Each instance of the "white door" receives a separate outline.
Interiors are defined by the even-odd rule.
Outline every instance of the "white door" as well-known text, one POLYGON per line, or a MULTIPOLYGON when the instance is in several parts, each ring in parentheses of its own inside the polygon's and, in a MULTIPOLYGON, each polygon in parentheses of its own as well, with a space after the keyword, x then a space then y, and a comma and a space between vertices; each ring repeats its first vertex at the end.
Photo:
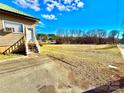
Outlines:
POLYGON ((28 42, 34 42, 33 29, 32 28, 28 28, 27 38, 28 42))

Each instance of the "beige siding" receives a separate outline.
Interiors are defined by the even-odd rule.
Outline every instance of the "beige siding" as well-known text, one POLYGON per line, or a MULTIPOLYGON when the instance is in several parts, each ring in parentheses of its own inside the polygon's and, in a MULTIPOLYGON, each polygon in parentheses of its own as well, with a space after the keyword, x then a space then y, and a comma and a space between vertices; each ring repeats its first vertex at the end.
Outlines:
POLYGON ((24 16, 20 17, 22 16, 18 16, 11 14, 5 13, 1 12, 3 13, 0 12, 0 29, 3 29, 2 20, 6 20, 11 21, 18 22, 23 24, 27 27, 33 27, 35 30, 35 21, 30 20, 23 17, 24 16))
POLYGON ((0 15, 0 32, 3 28, 2 23, 1 12, 0 15))
POLYGON ((6 20, 16 22, 24 24, 23 25, 24 33, 26 34, 25 30, 26 32, 26 27, 28 29, 29 28, 33 28, 35 33, 36 28, 35 30, 35 25, 36 21, 31 20, 23 17, 24 16, 19 16, 14 14, 2 12, 0 10, 0 31, 3 30, 3 20, 6 20))

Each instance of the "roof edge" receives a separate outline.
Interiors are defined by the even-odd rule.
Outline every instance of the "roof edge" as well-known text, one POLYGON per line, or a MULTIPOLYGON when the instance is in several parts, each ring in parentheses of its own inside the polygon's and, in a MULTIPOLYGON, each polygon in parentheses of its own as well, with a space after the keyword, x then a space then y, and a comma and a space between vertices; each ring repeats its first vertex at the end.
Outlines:
POLYGON ((18 15, 23 16, 36 21, 40 21, 40 19, 38 18, 32 17, 27 15, 19 14, 15 12, 9 11, 2 9, 0 9, 2 11, 8 12, 11 13, 18 15))

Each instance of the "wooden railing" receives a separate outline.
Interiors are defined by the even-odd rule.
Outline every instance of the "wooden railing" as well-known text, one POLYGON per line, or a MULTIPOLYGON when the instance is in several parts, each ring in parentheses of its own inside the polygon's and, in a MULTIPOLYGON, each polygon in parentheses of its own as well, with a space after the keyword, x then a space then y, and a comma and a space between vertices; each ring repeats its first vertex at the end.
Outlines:
POLYGON ((14 32, 14 28, 8 27, 6 27, 5 30, 7 32, 14 32))
POLYGON ((20 45, 21 47, 22 43, 23 45, 25 41, 24 40, 24 36, 21 38, 16 42, 4 51, 3 54, 7 54, 11 53, 15 50, 19 48, 20 45))

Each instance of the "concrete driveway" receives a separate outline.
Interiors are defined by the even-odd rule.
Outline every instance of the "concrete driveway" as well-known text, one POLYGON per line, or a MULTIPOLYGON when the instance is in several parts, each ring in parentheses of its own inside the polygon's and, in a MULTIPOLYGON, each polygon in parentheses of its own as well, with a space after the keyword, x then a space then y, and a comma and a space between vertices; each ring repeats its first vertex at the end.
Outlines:
POLYGON ((0 93, 81 93, 82 89, 79 89, 81 88, 74 85, 73 85, 72 81, 69 77, 72 73, 62 65, 60 63, 56 62, 55 62, 48 57, 44 57, 41 56, 37 57, 30 57, 13 60, 8 61, 0 63, 0 93))

